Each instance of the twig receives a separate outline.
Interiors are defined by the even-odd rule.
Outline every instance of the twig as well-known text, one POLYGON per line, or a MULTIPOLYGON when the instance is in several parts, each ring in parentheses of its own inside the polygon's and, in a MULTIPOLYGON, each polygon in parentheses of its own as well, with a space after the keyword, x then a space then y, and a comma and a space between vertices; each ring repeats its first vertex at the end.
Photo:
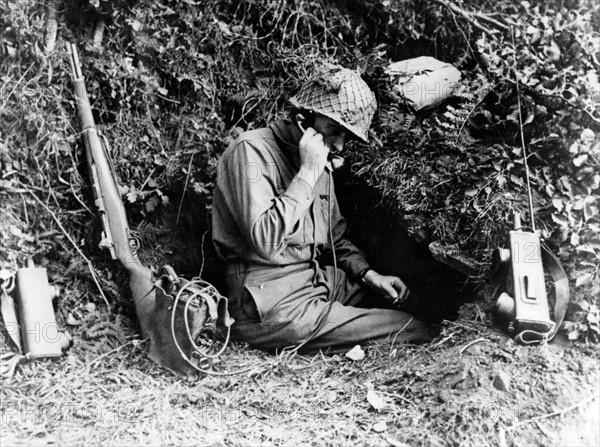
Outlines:
POLYGON ((476 28, 480 30, 493 38, 494 32, 480 23, 476 20, 477 18, 486 20, 489 22, 494 24, 495 26, 505 30, 507 26, 493 19, 489 18, 482 14, 473 13, 465 10, 455 5, 444 0, 434 0, 434 2, 439 4, 447 8, 451 11, 463 17, 476 28))
POLYGON ((433 0, 438 3, 443 5, 455 12, 461 15, 469 20, 474 20, 475 18, 486 21, 495 27, 501 30, 507 31, 510 26, 493 18, 486 14, 479 12, 471 12, 464 9, 445 0, 433 0))
POLYGON ((463 121, 460 128, 459 129, 457 135, 457 140, 459 139, 462 132, 466 124, 470 117, 478 107, 482 104, 489 94, 495 90, 500 84, 502 82, 496 82, 481 98, 473 107, 469 112, 463 121))
MULTIPOLYGON (((475 52, 471 46, 469 39, 463 30, 459 25, 457 21, 455 13, 452 11, 452 17, 453 21, 465 40, 465 42, 467 45, 473 56, 477 56, 475 52)), ((460 66, 460 63, 456 65, 460 66)))
POLYGON ((146 109, 148 117, 148 123, 153 132, 156 139, 161 149, 161 154, 165 156, 165 157, 169 157, 168 156, 162 143, 160 134, 159 133, 155 127, 153 122, 152 121, 152 116, 148 103, 146 103, 146 109))
POLYGON ((6 96, 2 106, 0 106, 0 111, 2 111, 6 105, 6 104, 10 99, 10 98, 13 94, 19 85, 25 77, 27 74, 35 64, 35 62, 34 61, 27 69, 23 74, 21 77, 14 86, 10 93, 6 96))
POLYGON ((461 442, 458 447, 461 447, 465 445, 473 445, 488 446, 490 445, 483 436, 483 435, 479 434, 476 434, 469 436, 461 442), (476 440, 474 439, 478 439, 480 440, 476 443, 472 444, 467 444, 472 440, 476 440))
POLYGON ((79 204, 86 210, 91 214, 94 215, 94 214, 77 194, 75 190, 74 186, 72 182, 72 176, 73 175, 69 176, 69 185, 73 194, 73 195, 79 204))
POLYGON ((489 341, 485 338, 479 338, 469 343, 461 349, 459 353, 459 357, 469 348, 475 344, 480 342, 487 341, 489 341))
POLYGON ((415 402, 414 402, 407 398, 403 396, 396 393, 392 393, 381 391, 379 391, 380 394, 385 395, 391 397, 397 398, 404 401, 405 402, 414 406, 416 406, 415 402))
POLYGON ((28 225, 29 227, 30 223, 27 208, 26 202, 24 197, 22 193, 19 193, 20 196, 22 201, 24 214, 27 227, 28 225))
POLYGON ((600 392, 596 392, 596 393, 588 397, 582 401, 576 404, 574 404, 566 408, 547 414, 540 416, 534 417, 530 419, 517 423, 509 427, 506 427, 505 430, 511 430, 517 428, 526 424, 555 416, 564 414, 579 407, 584 405, 600 396, 600 392))
POLYGON ((159 94, 160 93, 155 93, 155 95, 165 101, 177 104, 181 104, 181 102, 170 98, 168 98, 159 94))
POLYGON ((431 348, 435 348, 441 345, 447 341, 454 337, 455 334, 453 333, 451 334, 435 344, 431 346, 431 348))
POLYGON ((139 189, 140 191, 144 191, 143 190, 149 181, 156 170, 156 168, 153 168, 145 180, 142 184, 139 189))
POLYGON ((185 181, 183 190, 179 204, 178 209, 176 220, 176 224, 178 224, 180 219, 180 216, 184 198, 186 193, 189 180, 193 161, 195 154, 195 152, 193 152, 190 158, 189 162, 185 181))
MULTIPOLYGON (((80 249, 72 238, 68 233, 54 212, 30 190, 26 191, 50 214, 57 224, 62 232, 82 258, 86 262, 91 274, 100 294, 108 308, 110 305, 100 285, 97 275, 97 273, 93 266, 91 262, 80 249)), ((26 188, 28 186, 18 182, 26 188)))
POLYGON ((201 240, 201 251, 202 259, 200 268, 198 276, 201 277, 202 275, 205 263, 205 255, 204 251, 205 243, 205 238, 206 234, 210 231, 210 226, 209 228, 203 232, 201 240))
POLYGON ((396 339, 413 320, 415 318, 411 317, 407 323, 396 333, 392 341, 391 346, 394 346, 396 339))
POLYGON ((479 329, 475 327, 459 323, 455 321, 451 322, 449 322, 451 326, 454 326, 462 328, 466 330, 475 331, 479 331, 479 329))
POLYGON ((90 363, 90 367, 103 358, 113 353, 117 352, 126 347, 132 344, 136 344, 140 342, 141 341, 136 339, 128 342, 120 346, 101 355, 92 361, 90 363))

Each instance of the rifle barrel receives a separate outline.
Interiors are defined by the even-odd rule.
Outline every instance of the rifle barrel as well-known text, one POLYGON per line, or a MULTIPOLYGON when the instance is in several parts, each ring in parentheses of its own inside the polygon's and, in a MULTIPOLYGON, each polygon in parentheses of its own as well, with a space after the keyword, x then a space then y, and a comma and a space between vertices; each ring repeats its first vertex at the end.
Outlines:
POLYGON ((70 61, 72 69, 73 85, 76 101, 78 111, 81 122, 81 128, 84 133, 89 129, 95 129, 95 122, 93 116, 89 99, 86 88, 76 45, 71 43, 69 44, 70 56, 70 61))

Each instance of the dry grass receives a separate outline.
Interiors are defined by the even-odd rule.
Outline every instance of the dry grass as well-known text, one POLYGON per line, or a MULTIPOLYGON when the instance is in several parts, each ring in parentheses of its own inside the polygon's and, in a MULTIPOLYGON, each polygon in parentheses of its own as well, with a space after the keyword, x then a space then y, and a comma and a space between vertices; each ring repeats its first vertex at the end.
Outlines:
POLYGON ((28 363, 14 377, 2 384, 2 445, 334 445, 500 445, 502 429, 511 445, 554 445, 574 433, 563 428, 577 426, 582 446, 598 440, 590 417, 597 402, 590 401, 562 415, 529 424, 519 430, 510 430, 512 424, 577 404, 597 391, 597 354, 589 350, 565 350, 557 346, 522 348, 475 320, 462 319, 455 323, 447 323, 440 338, 425 347, 380 344, 369 347, 365 360, 354 362, 341 355, 297 356, 281 364, 281 359, 234 343, 222 361, 229 368, 250 367, 252 371, 227 377, 207 376, 195 383, 187 383, 160 369, 144 357, 145 345, 130 332, 114 347, 105 341, 80 339, 64 360, 54 363, 28 363), (506 393, 491 386, 491 380, 499 369, 506 372, 511 381, 506 393), (366 397, 370 389, 387 403, 379 412, 366 397))

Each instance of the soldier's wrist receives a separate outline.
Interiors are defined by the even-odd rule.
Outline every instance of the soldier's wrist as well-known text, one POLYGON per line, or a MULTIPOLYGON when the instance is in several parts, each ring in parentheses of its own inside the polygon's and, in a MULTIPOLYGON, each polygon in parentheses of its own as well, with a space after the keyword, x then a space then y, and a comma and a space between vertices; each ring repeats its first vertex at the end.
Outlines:
POLYGON ((367 275, 368 273, 374 271, 369 267, 367 267, 359 272, 357 276, 357 282, 363 286, 367 286, 369 285, 367 275))
POLYGON ((312 189, 315 186, 320 175, 320 173, 315 169, 302 165, 297 175, 298 178, 304 180, 312 189))

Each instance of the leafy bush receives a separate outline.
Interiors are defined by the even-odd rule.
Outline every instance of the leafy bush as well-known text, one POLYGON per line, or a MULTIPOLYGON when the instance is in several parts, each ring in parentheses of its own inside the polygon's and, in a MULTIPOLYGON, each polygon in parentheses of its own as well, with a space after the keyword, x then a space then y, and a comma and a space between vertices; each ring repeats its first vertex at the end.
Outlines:
MULTIPOLYGON (((598 198, 600 182, 600 138, 600 84, 598 80, 600 46, 598 39, 598 9, 585 2, 561 9, 551 1, 534 5, 502 2, 486 6, 485 12, 514 27, 502 26, 495 32, 483 32, 462 16, 454 17, 466 26, 462 41, 469 52, 455 61, 452 54, 445 54, 444 60, 467 64, 478 62, 468 71, 457 99, 434 112, 415 116, 400 105, 387 78, 380 79, 381 104, 380 119, 375 130, 380 141, 352 157, 358 177, 366 184, 380 190, 390 208, 401 213, 411 231, 425 242, 436 240, 457 246, 469 256, 480 257, 492 247, 502 245, 514 211, 523 212, 531 227, 527 199, 526 178, 520 137, 517 93, 522 104, 523 132, 527 152, 537 228, 558 254, 575 286, 571 316, 580 322, 575 336, 583 334, 582 325, 588 328, 590 336, 598 337, 597 324, 587 323, 596 321, 598 297, 600 293, 600 219, 598 198), (520 86, 519 93, 515 85, 518 78, 520 86)), ((435 42, 446 34, 434 28, 425 33, 435 42)), ((426 23, 432 9, 424 8, 417 22, 426 23)), ((473 3, 463 7, 471 11, 478 9, 473 3)), ((481 18, 476 24, 493 23, 481 18)))

